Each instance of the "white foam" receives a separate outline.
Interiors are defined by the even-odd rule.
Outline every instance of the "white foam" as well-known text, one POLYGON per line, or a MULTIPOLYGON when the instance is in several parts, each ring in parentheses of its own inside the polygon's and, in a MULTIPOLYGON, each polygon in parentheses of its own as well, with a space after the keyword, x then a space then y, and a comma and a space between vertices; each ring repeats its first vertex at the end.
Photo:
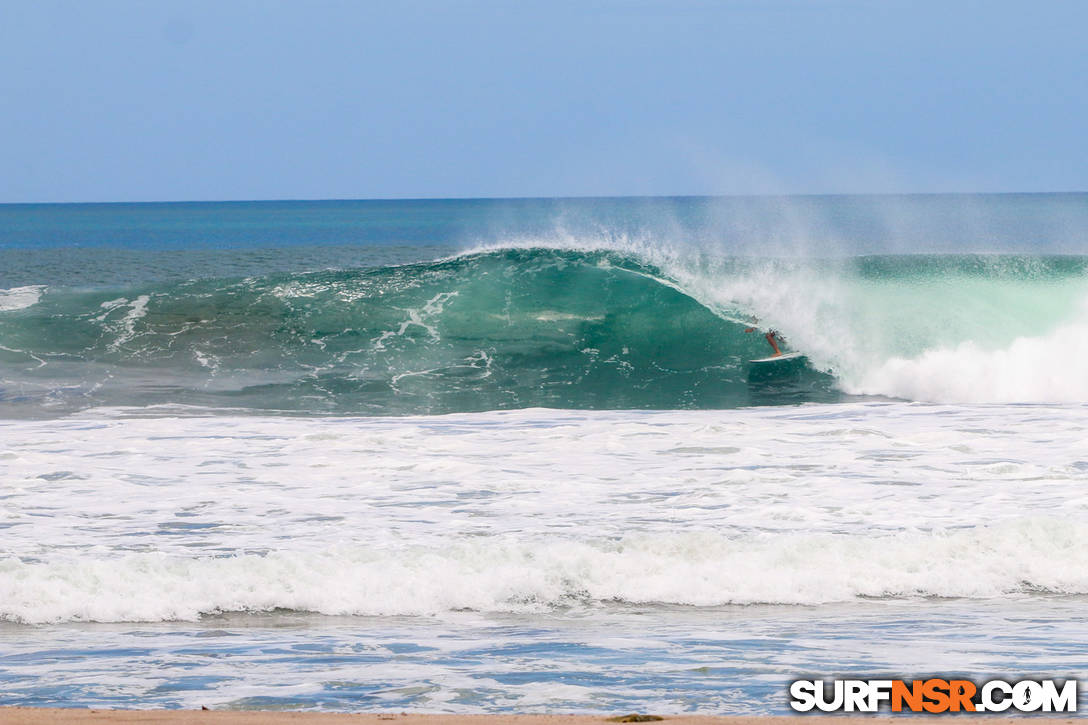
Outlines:
POLYGON ((587 602, 619 601, 697 605, 831 602, 871 596, 1009 597, 1032 589, 1088 594, 1088 462, 1084 457, 1088 407, 947 407, 901 404, 868 404, 722 411, 598 412, 533 410, 413 418, 141 417, 146 411, 107 410, 58 421, 0 421, 0 458, 5 469, 4 554, 0 569, 0 616, 27 621, 192 619, 209 612, 283 607, 335 614, 426 614, 455 609, 531 611, 587 602))
POLYGON ((384 331, 370 342, 374 350, 384 350, 386 341, 392 338, 404 337, 408 329, 412 327, 418 327, 423 329, 431 339, 437 341, 440 337, 435 326, 426 322, 440 315, 449 301, 459 295, 458 291, 439 293, 429 300, 420 309, 410 308, 403 310, 406 314, 406 319, 400 323, 398 329, 384 331))
POLYGON ((856 382, 846 382, 850 392, 883 394, 912 400, 948 403, 962 402, 975 403, 991 402, 1012 403, 1056 402, 1080 403, 1088 400, 1088 325, 1079 323, 1062 326, 1049 335, 1034 337, 1020 337, 1004 348, 988 350, 969 340, 953 348, 937 348, 911 359, 895 357, 860 376, 856 382))
POLYGON ((45 285, 32 285, 0 290, 0 312, 11 311, 26 308, 38 303, 45 289, 45 285))
POLYGON ((887 536, 785 535, 735 539, 711 532, 628 536, 616 541, 575 541, 557 537, 535 541, 500 538, 453 542, 438 548, 402 547, 342 547, 320 551, 293 550, 212 558, 143 554, 108 557, 58 554, 29 564, 10 559, 0 563, 0 616, 24 622, 192 620, 204 614, 228 611, 264 611, 280 608, 336 615, 428 615, 454 610, 529 612, 584 602, 664 603, 702 606, 751 603, 817 604, 863 597, 995 597, 1028 591, 1088 594, 1088 526, 1053 520, 1022 520, 996 527, 929 534, 916 532, 887 536))
POLYGON ((119 319, 110 323, 110 327, 117 336, 109 344, 109 349, 114 351, 118 350, 137 336, 136 325, 147 314, 147 307, 150 301, 150 295, 140 295, 131 301, 125 298, 119 298, 102 302, 100 307, 103 311, 94 319, 100 321, 105 321, 117 310, 128 306, 128 311, 119 319))

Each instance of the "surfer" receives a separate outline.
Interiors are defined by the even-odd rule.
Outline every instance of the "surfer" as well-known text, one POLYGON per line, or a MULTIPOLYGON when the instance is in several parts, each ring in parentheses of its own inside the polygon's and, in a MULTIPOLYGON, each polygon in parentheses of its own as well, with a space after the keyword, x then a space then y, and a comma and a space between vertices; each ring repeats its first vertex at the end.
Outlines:
MULTIPOLYGON (((772 329, 765 333, 765 337, 774 351, 772 357, 777 357, 783 355, 777 343, 785 340, 779 336, 776 330, 772 329)), ((745 328, 746 333, 754 332, 758 329, 754 327, 745 328)))

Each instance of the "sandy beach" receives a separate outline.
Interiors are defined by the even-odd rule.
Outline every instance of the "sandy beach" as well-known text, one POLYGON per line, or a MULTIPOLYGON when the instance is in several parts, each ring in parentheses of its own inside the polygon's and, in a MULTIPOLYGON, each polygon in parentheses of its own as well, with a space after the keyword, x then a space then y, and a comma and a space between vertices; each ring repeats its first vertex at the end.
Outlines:
MULTIPOLYGON (((196 723, 203 725, 252 725, 258 723, 305 723, 309 725, 371 725, 396 721, 400 725, 594 725, 612 722, 639 721, 624 716, 543 714, 468 715, 370 713, 345 714, 341 713, 250 711, 151 710, 125 710, 22 708, 0 708, 0 723, 7 725, 37 725, 45 723, 127 723, 185 725, 196 723)), ((674 725, 800 725, 810 718, 800 717, 721 716, 676 716, 662 716, 661 721, 674 725)), ((826 725, 856 725, 873 720, 869 717, 821 717, 820 721, 826 725)), ((1010 718, 957 718, 955 722, 975 724, 1009 722, 1010 718)), ((1051 723, 1073 723, 1071 719, 1047 719, 1051 723)), ((920 718, 911 718, 914 723, 920 718)))

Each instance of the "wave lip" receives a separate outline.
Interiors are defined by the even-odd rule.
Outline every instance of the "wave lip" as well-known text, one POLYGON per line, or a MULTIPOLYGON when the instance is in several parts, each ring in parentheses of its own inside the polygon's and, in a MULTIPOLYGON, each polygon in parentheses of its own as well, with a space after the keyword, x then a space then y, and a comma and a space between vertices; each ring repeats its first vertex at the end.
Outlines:
POLYGON ((610 541, 554 540, 521 541, 508 537, 456 542, 444 547, 373 548, 361 546, 199 558, 143 553, 107 558, 55 554, 38 561, 0 561, 0 617, 19 622, 194 620, 211 613, 284 609, 335 615, 431 615, 462 609, 496 612, 537 612, 560 607, 610 604, 714 606, 761 604, 815 605, 864 598, 942 597, 993 598, 1039 593, 1088 594, 1088 525, 1051 519, 1020 519, 989 527, 938 532, 906 532, 888 536, 788 534, 737 540, 714 532, 630 536, 610 541))

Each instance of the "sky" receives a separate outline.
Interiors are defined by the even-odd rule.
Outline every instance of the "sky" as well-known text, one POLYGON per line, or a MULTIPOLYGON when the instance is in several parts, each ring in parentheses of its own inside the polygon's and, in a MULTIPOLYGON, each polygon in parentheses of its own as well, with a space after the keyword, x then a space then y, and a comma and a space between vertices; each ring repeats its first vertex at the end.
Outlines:
POLYGON ((244 1, 0 0, 0 202, 938 192, 1088 191, 1088 53, 1084 49, 1088 4, 1079 0, 659 0, 446 0, 244 1))

